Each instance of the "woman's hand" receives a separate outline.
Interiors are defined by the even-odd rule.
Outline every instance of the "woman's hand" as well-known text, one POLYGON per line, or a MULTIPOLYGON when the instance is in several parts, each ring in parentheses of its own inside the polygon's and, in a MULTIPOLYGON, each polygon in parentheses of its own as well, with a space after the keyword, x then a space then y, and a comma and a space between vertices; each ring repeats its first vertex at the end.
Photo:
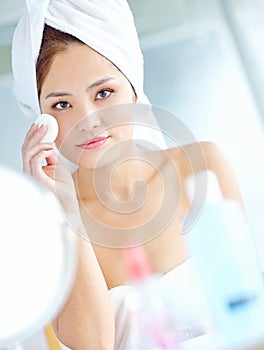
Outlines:
POLYGON ((34 177, 44 185, 50 189, 54 194, 55 192, 54 170, 57 161, 57 157, 54 152, 54 143, 41 143, 41 140, 48 130, 44 124, 40 128, 34 123, 29 130, 25 138, 24 143, 22 147, 23 169, 24 172, 34 177), (46 165, 42 166, 45 161, 46 165))
POLYGON ((47 131, 46 125, 42 125, 39 129, 36 124, 33 124, 27 134, 22 148, 23 164, 23 171, 34 177, 53 192, 59 200, 66 214, 76 214, 79 210, 74 183, 71 174, 54 152, 54 143, 41 143, 41 140, 47 131), (44 166, 43 163, 47 163, 44 166))

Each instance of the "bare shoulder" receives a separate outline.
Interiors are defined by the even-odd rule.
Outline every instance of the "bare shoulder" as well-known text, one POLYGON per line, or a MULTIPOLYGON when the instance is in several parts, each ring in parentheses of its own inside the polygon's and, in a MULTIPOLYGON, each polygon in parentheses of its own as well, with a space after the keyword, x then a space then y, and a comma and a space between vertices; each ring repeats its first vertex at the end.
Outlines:
POLYGON ((231 166, 230 160, 229 160, 227 155, 222 148, 218 145, 212 142, 203 141, 201 142, 193 143, 178 147, 171 148, 166 150, 167 154, 178 164, 182 162, 187 165, 188 162, 191 168, 196 171, 207 169, 214 170, 225 165, 227 166, 231 166))
POLYGON ((183 178, 199 171, 208 170, 213 171, 217 177, 224 196, 237 199, 242 203, 241 196, 237 179, 232 163, 224 150, 216 144, 212 142, 199 142, 190 144, 179 147, 171 148, 165 151, 175 163, 183 178))

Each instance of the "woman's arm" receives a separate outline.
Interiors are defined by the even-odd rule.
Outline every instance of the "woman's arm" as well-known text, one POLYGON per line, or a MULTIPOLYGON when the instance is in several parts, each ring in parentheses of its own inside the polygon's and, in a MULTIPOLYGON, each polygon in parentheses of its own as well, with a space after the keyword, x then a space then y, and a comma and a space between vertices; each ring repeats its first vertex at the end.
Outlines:
POLYGON ((243 202, 238 182, 232 163, 222 149, 217 145, 213 143, 209 142, 201 142, 200 144, 206 158, 207 168, 215 173, 218 179, 221 190, 224 197, 236 200, 240 203, 243 208, 243 202))
MULTIPOLYGON (((54 330, 59 340, 64 344, 73 350, 84 350, 89 349, 112 350, 114 347, 114 315, 109 294, 105 280, 90 241, 85 239, 87 235, 80 216, 79 208, 76 193, 65 189, 65 176, 62 177, 64 181, 57 185, 57 193, 64 208, 64 212, 70 226, 73 227, 76 233, 78 258, 77 269, 74 283, 69 297, 61 312, 57 316, 53 323, 54 330)), ((56 182, 60 182, 60 178, 57 174, 56 182)), ((66 189, 73 187, 73 181, 66 189)), ((57 172, 63 175, 61 170, 57 172)))
POLYGON ((223 197, 237 200, 243 208, 243 202, 236 175, 233 167, 227 156, 219 146, 211 142, 199 142, 172 149, 172 156, 175 162, 176 167, 178 167, 180 162, 180 169, 181 177, 183 181, 189 176, 204 170, 211 170, 216 174, 223 196, 223 197))
POLYGON ((100 267, 97 260, 90 242, 80 236, 86 236, 84 227, 81 218, 74 184, 71 175, 54 153, 52 144, 39 143, 45 133, 45 127, 38 129, 36 125, 33 125, 26 136, 22 149, 23 161, 23 169, 53 191, 59 200, 64 212, 66 221, 77 231, 76 236, 77 241, 78 257, 77 269, 74 283, 69 298, 61 311, 53 322, 54 330, 59 340, 71 349, 76 350, 100 349, 101 350, 114 348, 114 317, 110 299, 106 284, 100 267), (42 166, 44 159, 48 165, 42 166))
POLYGON ((64 344, 74 350, 98 349, 102 350, 106 349, 109 350, 114 348, 114 319, 113 312, 106 284, 90 243, 77 236, 77 243, 79 256, 76 277, 70 296, 63 309, 53 323, 54 330, 59 340, 64 344))

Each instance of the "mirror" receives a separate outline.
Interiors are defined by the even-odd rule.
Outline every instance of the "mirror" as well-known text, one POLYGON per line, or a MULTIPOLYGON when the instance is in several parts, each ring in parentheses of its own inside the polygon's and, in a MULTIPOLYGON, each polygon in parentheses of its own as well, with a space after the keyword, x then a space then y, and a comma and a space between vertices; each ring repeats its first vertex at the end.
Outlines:
POLYGON ((55 197, 30 179, 23 175, 2 167, 0 171, 0 191, 1 195, 0 204, 1 219, 0 242, 0 273, 1 279, 0 302, 0 348, 12 348, 48 324, 64 304, 70 290, 76 266, 76 255, 74 235, 65 222, 57 204, 55 197))

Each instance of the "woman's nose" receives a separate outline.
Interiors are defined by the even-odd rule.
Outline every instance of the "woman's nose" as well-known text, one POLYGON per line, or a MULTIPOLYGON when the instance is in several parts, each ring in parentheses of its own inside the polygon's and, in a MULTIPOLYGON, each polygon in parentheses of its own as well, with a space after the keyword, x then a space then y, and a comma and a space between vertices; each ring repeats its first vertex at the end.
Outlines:
POLYGON ((81 130, 87 131, 91 131, 95 128, 99 127, 101 124, 100 118, 98 115, 98 113, 94 112, 81 119, 78 123, 78 129, 81 130))

